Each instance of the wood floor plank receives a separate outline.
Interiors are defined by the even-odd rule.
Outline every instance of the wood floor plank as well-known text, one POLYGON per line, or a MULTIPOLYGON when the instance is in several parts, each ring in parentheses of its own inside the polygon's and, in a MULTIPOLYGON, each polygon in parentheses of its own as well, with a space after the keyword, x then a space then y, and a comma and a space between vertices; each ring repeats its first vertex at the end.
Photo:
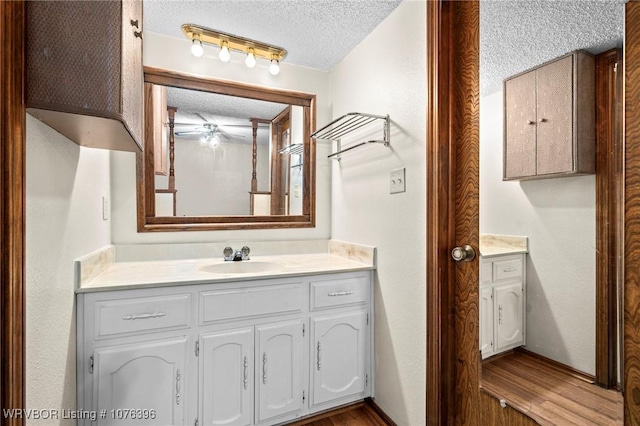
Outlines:
POLYGON ((482 368, 482 387, 491 394, 543 424, 560 425, 622 425, 623 405, 622 396, 617 392, 600 388, 574 372, 569 371, 565 372, 559 367, 527 354, 515 352, 509 355, 486 361, 482 368))

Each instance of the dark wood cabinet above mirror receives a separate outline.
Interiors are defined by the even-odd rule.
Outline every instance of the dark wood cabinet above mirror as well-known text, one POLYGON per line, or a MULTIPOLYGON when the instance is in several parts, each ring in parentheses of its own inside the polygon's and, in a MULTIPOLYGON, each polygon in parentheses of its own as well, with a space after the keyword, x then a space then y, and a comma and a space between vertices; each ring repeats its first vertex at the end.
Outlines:
POLYGON ((310 137, 315 125, 315 95, 200 77, 159 69, 145 68, 145 127, 144 152, 138 155, 138 228, 139 232, 162 231, 314 227, 315 223, 315 143, 310 137))

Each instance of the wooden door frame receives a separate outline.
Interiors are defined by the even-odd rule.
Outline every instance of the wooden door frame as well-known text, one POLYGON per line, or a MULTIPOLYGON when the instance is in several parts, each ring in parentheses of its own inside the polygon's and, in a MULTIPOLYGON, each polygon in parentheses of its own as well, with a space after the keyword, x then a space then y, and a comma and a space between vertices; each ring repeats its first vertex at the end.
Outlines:
MULTIPOLYGON (((2 1, 0 7, 0 101, 0 285, 0 408, 16 409, 25 407, 25 318, 24 314, 25 298, 24 250, 25 228, 25 127, 24 86, 25 82, 24 63, 25 5, 23 1, 2 1)), ((2 425, 22 425, 24 420, 2 418, 2 425)))
MULTIPOLYGON (((480 394, 478 336, 478 261, 454 266, 448 253, 455 245, 468 244, 478 248, 478 201, 479 95, 479 6, 476 2, 436 1, 427 1, 427 284, 427 421, 428 425, 482 424, 483 417, 498 404, 480 394)), ((626 63, 626 122, 630 123, 634 112, 635 127, 626 126, 626 169, 639 170, 636 175, 612 168, 606 171, 604 186, 616 185, 621 190, 624 181, 625 204, 608 211, 612 217, 620 217, 625 225, 624 316, 624 382, 625 402, 625 419, 640 419, 640 313, 635 305, 640 305, 640 247, 636 242, 640 229, 640 144, 631 144, 633 135, 640 139, 640 91, 631 87, 630 82, 640 80, 640 2, 627 3, 626 55, 637 60, 626 63), (637 208, 639 220, 632 221, 637 208)), ((606 230, 607 220, 600 220, 598 226, 598 264, 603 265, 616 256, 615 248, 622 244, 619 233, 606 230)), ((598 350, 597 357, 600 384, 607 385, 603 375, 611 374, 610 354, 598 350)), ((614 314, 610 297, 598 300, 597 314, 609 318, 614 314)), ((608 209, 609 197, 600 197, 599 213, 608 209)), ((518 417, 507 410, 502 415, 493 410, 491 415, 518 417)), ((598 290, 601 295, 608 290, 599 281, 598 290)), ((517 418, 518 424, 526 424, 526 419, 517 418)), ((599 328, 600 334, 610 325, 606 324, 599 328)), ((610 271, 598 274, 606 278, 610 271)))

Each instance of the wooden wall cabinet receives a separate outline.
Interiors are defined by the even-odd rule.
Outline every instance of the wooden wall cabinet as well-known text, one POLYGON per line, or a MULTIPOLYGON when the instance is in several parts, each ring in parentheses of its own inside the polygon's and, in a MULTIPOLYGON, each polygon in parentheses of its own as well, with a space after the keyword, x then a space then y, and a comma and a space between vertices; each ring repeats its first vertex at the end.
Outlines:
POLYGON ((142 150, 143 114, 142 23, 142 2, 135 0, 116 1, 39 1, 27 2, 26 61, 26 104, 28 112, 78 144, 84 146, 138 152, 142 150))
POLYGON ((518 254, 514 255, 505 255, 488 258, 481 258, 480 265, 480 350, 483 359, 525 344, 525 288, 525 254, 518 254))
POLYGON ((504 157, 503 180, 520 180, 595 173, 596 152, 595 147, 595 60, 592 54, 582 51, 577 51, 505 80, 504 85, 504 157))
POLYGON ((156 175, 161 175, 166 176, 169 174, 168 161, 168 131, 167 90, 167 86, 157 85, 153 85, 151 98, 153 114, 153 130, 154 152, 154 171, 156 175))
MULTIPOLYGON (((372 273, 367 271, 286 278, 81 293, 77 294, 77 409, 107 413, 106 417, 97 419, 97 425, 202 425, 267 426, 287 422, 372 396, 372 273)), ((90 419, 80 419, 78 424, 84 426, 95 425, 90 419)))

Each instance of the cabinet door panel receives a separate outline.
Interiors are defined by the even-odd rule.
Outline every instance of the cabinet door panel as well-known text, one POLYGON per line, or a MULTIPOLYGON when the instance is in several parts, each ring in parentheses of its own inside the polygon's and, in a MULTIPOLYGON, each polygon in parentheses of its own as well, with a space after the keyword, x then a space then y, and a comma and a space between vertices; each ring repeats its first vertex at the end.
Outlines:
POLYGON ((521 282, 494 287, 494 297, 497 313, 495 316, 496 340, 494 343, 496 352, 504 349, 508 347, 514 347, 522 344, 523 340, 523 297, 522 282, 521 282))
POLYGON ((226 425, 243 426, 252 424, 253 364, 253 327, 243 329, 206 334, 201 337, 200 370, 200 416, 203 425, 226 425))
POLYGON ((256 370, 260 373, 256 376, 257 384, 258 413, 256 423, 278 416, 295 413, 301 409, 302 375, 302 320, 288 322, 256 327, 257 356, 256 363, 256 370))
POLYGON ((136 37, 136 33, 142 33, 142 2, 135 0, 122 0, 122 7, 122 86, 122 114, 129 131, 135 140, 143 144, 143 89, 142 36, 136 37), (132 21, 137 21, 137 27, 133 25, 132 21))
POLYGON ((313 362, 311 367, 313 372, 313 405, 320 404, 336 399, 363 392, 365 387, 365 371, 366 315, 365 311, 345 313, 312 318, 313 344, 313 362))
POLYGON ((505 152, 504 177, 508 179, 527 176, 534 176, 536 172, 536 105, 535 82, 535 72, 530 72, 506 81, 504 89, 505 109, 505 152))
POLYGON ((99 348, 94 351, 95 362, 94 377, 94 405, 97 411, 107 410, 107 416, 103 419, 98 417, 98 425, 143 425, 158 426, 187 424, 184 414, 187 386, 186 356, 189 337, 180 337, 140 343, 99 348), (155 410, 156 417, 152 419, 124 418, 125 419, 113 418, 110 410, 131 409, 155 410))
POLYGON ((493 341, 494 335, 493 320, 494 314, 492 293, 494 292, 491 286, 480 289, 480 348, 483 358, 490 356, 493 352, 493 341))
POLYGON ((573 170, 573 142, 573 57, 569 56, 537 69, 536 73, 537 79, 537 100, 538 112, 537 135, 537 175, 556 173, 569 172, 573 170))

